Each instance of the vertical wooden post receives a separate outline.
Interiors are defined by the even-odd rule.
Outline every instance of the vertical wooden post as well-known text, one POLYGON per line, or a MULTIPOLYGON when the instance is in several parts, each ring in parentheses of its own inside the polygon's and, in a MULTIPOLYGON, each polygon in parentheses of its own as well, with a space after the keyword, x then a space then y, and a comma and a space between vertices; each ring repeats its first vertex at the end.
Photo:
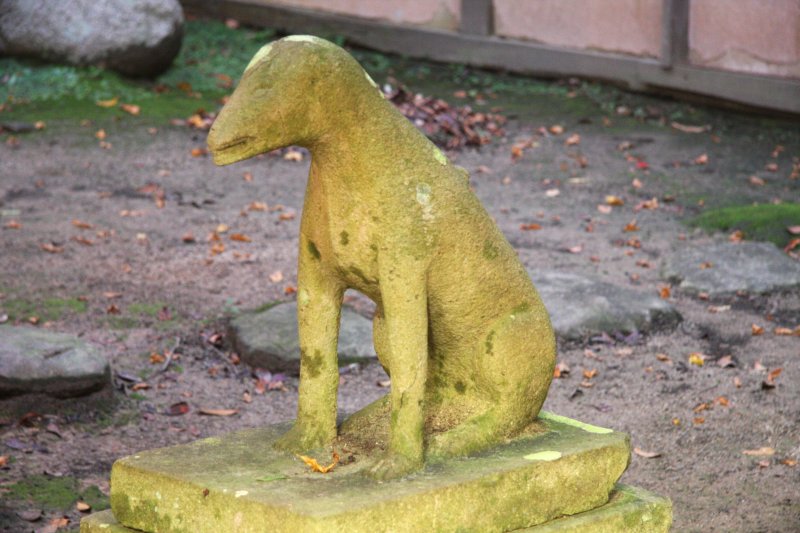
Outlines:
POLYGON ((493 0, 461 0, 461 22, 460 29, 461 33, 468 34, 486 36, 494 34, 493 7, 493 0))
POLYGON ((685 64, 688 58, 689 46, 689 10, 690 0, 663 0, 662 9, 662 41, 660 62, 663 69, 668 70, 676 65, 685 64))

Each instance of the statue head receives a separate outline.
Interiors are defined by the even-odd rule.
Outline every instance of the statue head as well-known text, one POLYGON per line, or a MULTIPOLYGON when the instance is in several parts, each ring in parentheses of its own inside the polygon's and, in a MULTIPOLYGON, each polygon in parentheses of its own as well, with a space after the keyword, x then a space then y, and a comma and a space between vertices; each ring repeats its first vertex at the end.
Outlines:
POLYGON ((292 145, 310 147, 336 124, 335 116, 342 110, 359 108, 354 100, 359 94, 376 93, 375 84, 351 56, 335 44, 313 36, 293 35, 263 46, 247 66, 238 86, 216 119, 208 135, 208 146, 216 164, 223 165, 234 163, 274 149, 292 145), (353 78, 360 82, 353 86, 353 78), (351 80, 343 84, 342 80, 351 80))

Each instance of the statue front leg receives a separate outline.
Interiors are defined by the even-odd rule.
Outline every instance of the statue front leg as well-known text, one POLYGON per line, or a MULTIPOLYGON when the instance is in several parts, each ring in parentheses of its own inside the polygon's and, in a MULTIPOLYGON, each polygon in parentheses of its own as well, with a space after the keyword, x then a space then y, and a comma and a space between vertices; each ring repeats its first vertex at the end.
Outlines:
POLYGON ((337 349, 340 314, 344 288, 338 279, 328 275, 322 267, 319 254, 310 252, 317 248, 301 234, 298 268, 298 319, 301 359, 297 418, 292 429, 275 443, 276 448, 298 453, 326 446, 336 438, 337 393, 339 380, 337 349))

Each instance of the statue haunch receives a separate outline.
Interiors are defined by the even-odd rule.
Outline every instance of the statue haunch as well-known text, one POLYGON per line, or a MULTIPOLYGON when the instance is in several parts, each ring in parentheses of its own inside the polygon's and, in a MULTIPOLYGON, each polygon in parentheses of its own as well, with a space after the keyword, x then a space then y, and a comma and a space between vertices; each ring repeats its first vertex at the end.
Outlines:
POLYGON ((309 148, 312 158, 300 228, 297 302, 301 356, 298 415, 294 427, 278 441, 277 447, 298 452, 329 445, 337 436, 337 340, 343 291, 351 287, 372 298, 377 307, 373 323, 375 349, 392 382, 390 394, 351 416, 339 430, 343 433, 375 432, 382 427, 389 434, 386 449, 370 471, 378 479, 397 477, 421 468, 425 459, 465 454, 484 449, 513 435, 534 420, 546 397, 553 373, 556 343, 547 312, 515 252, 469 188, 467 171, 455 165, 386 100, 370 77, 346 51, 324 40, 308 36, 290 36, 263 47, 253 58, 236 89, 211 128, 207 143, 217 165, 225 165, 285 146, 298 145, 309 148))

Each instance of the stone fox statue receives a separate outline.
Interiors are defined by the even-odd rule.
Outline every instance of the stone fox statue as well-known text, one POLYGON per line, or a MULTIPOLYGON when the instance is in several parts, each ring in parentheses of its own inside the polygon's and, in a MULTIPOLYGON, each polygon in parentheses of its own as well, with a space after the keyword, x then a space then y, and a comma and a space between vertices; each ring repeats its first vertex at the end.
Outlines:
POLYGON ((391 394, 354 414, 339 430, 344 433, 374 432, 382 426, 388 434, 387 447, 369 471, 378 479, 397 477, 421 468, 425 459, 467 454, 498 443, 528 425, 540 411, 552 379, 555 357, 555 339, 546 309, 514 251, 470 189, 466 170, 449 163, 448 158, 387 101, 372 80, 354 59, 340 47, 314 36, 290 36, 263 47, 252 59, 237 88, 209 131, 208 145, 216 164, 225 165, 285 146, 301 145, 313 154, 300 227, 297 301, 301 355, 298 416, 292 429, 277 442, 278 448, 299 452, 329 445, 337 436, 337 340, 343 292, 352 287, 375 301, 374 342, 379 361, 391 377, 391 394))

